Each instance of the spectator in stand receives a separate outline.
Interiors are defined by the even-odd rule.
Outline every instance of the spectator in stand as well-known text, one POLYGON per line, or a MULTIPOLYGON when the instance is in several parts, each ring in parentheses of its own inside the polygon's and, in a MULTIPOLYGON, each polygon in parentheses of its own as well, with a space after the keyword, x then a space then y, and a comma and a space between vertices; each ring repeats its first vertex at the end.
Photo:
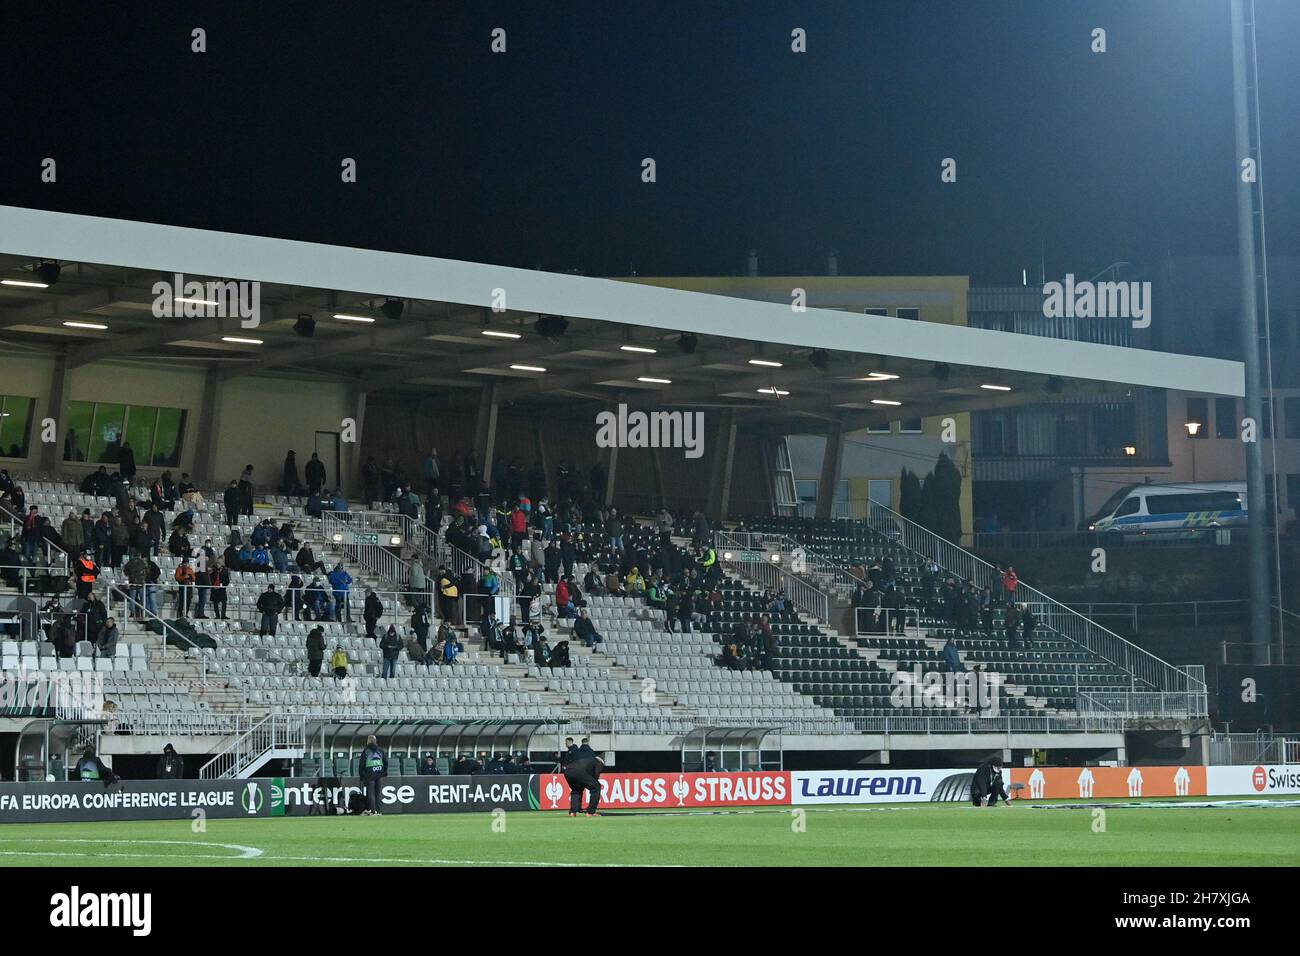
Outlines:
POLYGON ((953 673, 963 672, 967 669, 961 661, 957 647, 952 637, 949 637, 945 645, 943 653, 944 657, 946 670, 953 673))
POLYGON ((278 616, 283 609, 284 603, 281 595, 277 593, 274 584, 268 584, 267 590, 259 597, 255 605, 261 616, 258 636, 275 636, 278 616))
POLYGON ((67 518, 63 521, 60 532, 64 550, 71 554, 80 553, 86 545, 84 537, 82 522, 73 511, 70 511, 67 518))
MULTIPOLYGON (((115 619, 107 616, 94 641, 97 656, 112 659, 115 655, 120 633, 115 619)), ((104 607, 101 602, 100 607, 104 607)))
POLYGON ((994 603, 991 589, 986 587, 979 590, 979 614, 982 631, 985 637, 992 638, 993 634, 994 614, 994 603))
POLYGON ((318 453, 313 452, 311 458, 304 468, 304 475, 306 482, 308 494, 318 494, 324 487, 327 481, 327 476, 324 463, 319 460, 318 453))
POLYGON ((645 581, 637 566, 632 566, 627 575, 625 581, 627 593, 632 596, 637 597, 644 595, 645 591, 645 581))
POLYGON ((439 615, 444 621, 452 623, 457 622, 457 606, 460 590, 452 577, 445 567, 439 567, 436 585, 438 591, 439 615))
POLYGON ((133 449, 131 449, 129 442, 123 442, 119 452, 118 470, 122 477, 129 482, 135 477, 137 470, 133 449))
POLYGON ((338 644, 331 657, 330 668, 336 684, 341 681, 347 678, 347 673, 350 661, 347 654, 342 645, 338 644))
POLYGON ((304 542, 298 551, 295 560, 299 570, 305 573, 327 573, 327 569, 323 562, 317 560, 312 549, 309 544, 304 542))
POLYGON ((308 662, 308 675, 313 678, 319 678, 325 654, 326 644, 323 628, 318 625, 308 632, 306 643, 308 662))
POLYGON ((335 606, 335 619, 341 621, 346 618, 346 623, 351 624, 352 618, 349 597, 349 589, 353 580, 340 561, 328 575, 328 580, 333 591, 335 606))
POLYGON ((279 479, 279 493, 295 497, 303 493, 303 484, 298 479, 298 456, 291 452, 285 456, 285 465, 282 469, 279 479))
POLYGON ((1015 648, 1020 636, 1021 615, 1016 603, 1008 602, 1004 612, 1004 628, 1009 650, 1015 648))
POLYGON ((330 506, 331 510, 337 513, 348 513, 349 509, 347 500, 340 489, 335 489, 331 497, 330 506))
POLYGON ((254 488, 252 479, 253 469, 252 464, 247 464, 240 477, 238 484, 240 495, 240 514, 252 517, 254 514, 254 488))
POLYGON ((574 635, 585 643, 588 648, 594 648, 598 643, 603 643, 604 639, 595 628, 584 608, 575 622, 573 629, 574 635))
POLYGON ((382 666, 381 677, 386 680, 396 676, 396 666, 403 647, 403 642, 394 625, 389 625, 379 645, 382 656, 382 666))
POLYGON ((375 628, 384 611, 384 605, 376 593, 367 587, 363 605, 363 618, 365 626, 365 636, 372 640, 376 640, 375 628))
POLYGON ((408 587, 410 592, 417 600, 428 591, 428 580, 420 558, 416 557, 412 560, 408 587))
POLYGON ((610 596, 617 596, 621 597, 627 594, 624 584, 615 570, 610 569, 605 577, 605 591, 610 596))
POLYGON ((226 524, 230 527, 237 527, 242 504, 242 494, 237 481, 233 479, 223 493, 223 504, 226 516, 226 524))
POLYGON ((41 522, 38 506, 32 505, 24 519, 20 536, 24 558, 29 562, 35 562, 38 548, 41 540, 40 530, 41 522))
POLYGON ((214 618, 220 620, 226 620, 227 594, 227 587, 229 583, 229 572, 220 559, 216 559, 209 571, 209 581, 210 597, 214 618))
POLYGON ((178 616, 183 618, 188 615, 196 581, 196 574, 187 557, 183 559, 174 574, 177 587, 176 609, 178 616))
POLYGON ((1034 633, 1038 622, 1036 616, 1028 605, 1022 603, 1020 606, 1021 612, 1023 642, 1025 649, 1032 649, 1034 641, 1034 633))
POLYGON ((1018 575, 1013 565, 1008 564, 1001 574, 1001 580, 1006 602, 1014 602, 1016 592, 1019 584, 1018 575))

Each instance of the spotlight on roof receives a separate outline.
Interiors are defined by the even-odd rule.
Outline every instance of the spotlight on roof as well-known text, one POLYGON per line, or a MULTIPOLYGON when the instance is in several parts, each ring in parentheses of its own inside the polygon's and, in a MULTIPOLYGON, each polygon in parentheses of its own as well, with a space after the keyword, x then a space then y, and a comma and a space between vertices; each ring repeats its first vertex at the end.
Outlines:
POLYGON ((1047 378, 1044 387, 1048 393, 1059 394, 1063 391, 1064 385, 1063 379, 1059 376, 1052 375, 1047 378))
POLYGON ((539 315, 534 325, 535 331, 542 336, 551 339, 557 339, 565 333, 569 324, 568 320, 560 316, 548 315, 539 315))
POLYGON ((54 285, 58 280, 61 273, 61 266, 56 262, 44 262, 34 270, 34 274, 40 282, 44 283, 48 286, 54 285))
POLYGON ((311 314, 307 313, 299 313, 293 327, 293 331, 298 335, 304 338, 311 338, 314 334, 316 323, 311 314))
POLYGON ((931 374, 936 380, 945 382, 949 379, 950 373, 950 367, 945 363, 935 363, 931 369, 931 374))
POLYGON ((808 355, 808 359, 811 365, 820 370, 825 370, 829 363, 829 356, 825 349, 815 349, 808 355))
POLYGON ((698 345, 698 338, 696 334, 689 332, 683 332, 679 337, 677 341, 677 345, 680 351, 684 354, 694 354, 698 345))
POLYGON ((404 308, 404 303, 400 298, 386 298, 380 309, 384 316, 391 320, 397 320, 401 318, 404 308))

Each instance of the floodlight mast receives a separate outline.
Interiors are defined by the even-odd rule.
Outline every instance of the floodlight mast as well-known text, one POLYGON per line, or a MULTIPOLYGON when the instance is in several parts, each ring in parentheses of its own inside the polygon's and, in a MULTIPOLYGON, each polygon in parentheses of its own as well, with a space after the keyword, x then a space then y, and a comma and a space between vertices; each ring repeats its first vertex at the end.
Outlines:
MULTIPOLYGON (((1245 395, 1244 402, 1245 416, 1256 424, 1255 440, 1244 442, 1247 488, 1250 618, 1250 640, 1254 665, 1269 664, 1270 640, 1271 586, 1267 561, 1267 500, 1265 494, 1261 443, 1262 405, 1260 385, 1259 337, 1255 235, 1254 193, 1260 174, 1256 155, 1255 177, 1244 177, 1240 164, 1253 153, 1250 127, 1246 48, 1246 0, 1230 0, 1231 45, 1232 51, 1236 186, 1245 395)), ((1254 26, 1252 1, 1251 31, 1254 26)))

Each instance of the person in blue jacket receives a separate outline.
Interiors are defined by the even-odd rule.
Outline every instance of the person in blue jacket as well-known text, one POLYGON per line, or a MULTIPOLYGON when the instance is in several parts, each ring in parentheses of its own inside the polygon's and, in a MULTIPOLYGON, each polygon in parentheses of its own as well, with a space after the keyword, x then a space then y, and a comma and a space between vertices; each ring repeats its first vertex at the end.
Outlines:
POLYGON ((350 585, 353 579, 343 567, 342 562, 338 562, 329 574, 328 579, 334 592, 336 607, 335 620, 344 621, 346 614, 346 623, 352 623, 351 609, 348 598, 350 585))

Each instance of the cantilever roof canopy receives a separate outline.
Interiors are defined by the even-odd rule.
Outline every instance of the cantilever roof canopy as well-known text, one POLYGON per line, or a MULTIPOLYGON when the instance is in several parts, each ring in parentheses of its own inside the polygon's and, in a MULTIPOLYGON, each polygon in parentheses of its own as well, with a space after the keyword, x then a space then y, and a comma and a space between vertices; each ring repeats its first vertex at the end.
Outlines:
POLYGON ((499 401, 543 406, 626 400, 656 406, 729 406, 767 422, 809 425, 841 416, 849 426, 1123 390, 1134 385, 1238 396, 1245 390, 1241 363, 809 307, 795 316, 789 305, 604 279, 378 251, 0 206, 0 280, 29 278, 36 263, 55 259, 64 266, 58 282, 45 289, 0 284, 0 336, 10 348, 61 352, 71 366, 129 355, 212 364, 230 378, 266 370, 344 378, 366 390, 452 393, 496 382, 499 401), (260 321, 255 331, 242 327, 239 318, 158 319, 153 315, 153 283, 180 273, 188 280, 231 279, 260 282, 260 321), (568 318, 565 334, 546 338, 532 328, 539 314, 568 318), (310 341, 295 335, 292 324, 304 313, 319 323, 310 341), (401 319, 387 319, 378 309, 387 296, 405 301, 401 319), (678 347, 681 332, 697 336, 694 352, 678 347), (808 362, 812 350, 827 350, 827 363, 808 362), (260 339, 257 343, 222 341, 229 336, 260 339))

